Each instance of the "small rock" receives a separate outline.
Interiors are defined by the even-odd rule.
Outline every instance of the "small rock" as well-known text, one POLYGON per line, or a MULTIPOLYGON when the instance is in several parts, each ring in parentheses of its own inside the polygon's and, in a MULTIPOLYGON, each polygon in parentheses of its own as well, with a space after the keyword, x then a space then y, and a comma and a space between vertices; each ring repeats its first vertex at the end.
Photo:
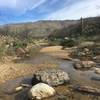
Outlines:
POLYGON ((83 56, 87 55, 83 52, 78 52, 78 56, 81 57, 79 56, 83 56))
POLYGON ((38 83, 40 84, 37 84, 31 88, 28 94, 29 98, 33 100, 35 99, 36 100, 40 100, 44 98, 47 98, 51 96, 54 96, 56 92, 52 87, 48 85, 43 83, 38 83))
POLYGON ((94 70, 96 74, 100 74, 100 68, 94 68, 94 70))
POLYGON ((88 68, 86 69, 91 68, 96 66, 95 62, 91 61, 81 61, 79 62, 75 62, 74 64, 74 68, 77 69, 81 69, 88 68))
POLYGON ((94 60, 99 63, 100 61, 100 55, 93 57, 93 61, 94 60))
POLYGON ((100 77, 91 77, 91 79, 96 81, 100 81, 100 77))
POLYGON ((61 95, 60 94, 57 98, 57 100, 68 100, 67 96, 61 95))
POLYGON ((90 50, 88 48, 84 48, 84 52, 89 52, 90 50))
POLYGON ((36 81, 37 83, 42 82, 48 84, 52 86, 56 86, 61 85, 65 83, 69 82, 70 79, 67 73, 59 69, 47 69, 45 70, 37 71, 33 76, 32 83, 33 85, 36 81))

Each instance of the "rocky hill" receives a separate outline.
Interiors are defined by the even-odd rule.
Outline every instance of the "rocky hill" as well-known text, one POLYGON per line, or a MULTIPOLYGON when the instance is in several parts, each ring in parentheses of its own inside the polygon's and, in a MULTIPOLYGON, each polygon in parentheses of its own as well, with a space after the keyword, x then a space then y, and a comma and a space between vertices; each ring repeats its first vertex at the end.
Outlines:
MULTIPOLYGON (((73 20, 55 21, 56 20, 52 21, 48 20, 49 21, 43 20, 45 21, 40 21, 29 23, 23 23, 15 24, 5 25, 0 27, 0 34, 3 35, 13 35, 11 36, 21 35, 23 37, 27 36, 32 37, 42 37, 53 36, 51 35, 56 36, 68 36, 70 32, 72 34, 80 33, 82 29, 80 28, 82 28, 81 24, 82 26, 82 21, 81 19, 79 20, 73 20)), ((90 18, 87 18, 83 19, 83 25, 85 32, 88 30, 93 29, 95 29, 90 31, 93 31, 95 34, 95 30, 99 35, 100 29, 100 17, 94 17, 90 18)))
POLYGON ((67 27, 62 28, 62 29, 55 30, 48 36, 53 37, 70 37, 74 38, 79 37, 87 37, 85 38, 90 37, 90 38, 93 37, 98 37, 96 38, 100 39, 100 17, 93 17, 91 18, 87 18, 78 20, 76 24, 70 25, 67 27))
POLYGON ((67 28, 68 26, 76 24, 78 21, 74 20, 66 20, 64 21, 41 21, 30 23, 24 23, 16 24, 6 25, 0 28, 0 32, 1 30, 0 34, 14 34, 12 33, 17 34, 15 33, 20 34, 25 34, 23 33, 27 31, 30 36, 35 37, 42 37, 47 36, 53 32, 53 31, 57 29, 61 29, 65 27, 67 28))

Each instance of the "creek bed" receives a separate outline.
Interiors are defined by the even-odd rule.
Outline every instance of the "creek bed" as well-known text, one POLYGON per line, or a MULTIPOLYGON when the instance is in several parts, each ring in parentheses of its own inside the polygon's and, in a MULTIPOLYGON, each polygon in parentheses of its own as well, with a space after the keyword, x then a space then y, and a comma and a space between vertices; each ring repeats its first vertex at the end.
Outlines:
MULTIPOLYGON (((69 84, 65 86, 63 86, 57 87, 58 90, 57 91, 62 95, 66 95, 66 98, 68 98, 68 100, 84 100, 85 97, 85 100, 100 100, 100 96, 95 96, 95 95, 93 96, 92 94, 92 96, 88 94, 82 94, 78 92, 74 91, 70 91, 70 92, 68 96, 66 93, 68 92, 62 92, 68 90, 68 89, 70 90, 70 85, 85 85, 92 86, 92 87, 100 89, 100 81, 94 80, 95 77, 100 78, 100 75, 95 74, 94 72, 90 70, 86 71, 75 70, 73 67, 73 62, 65 60, 59 59, 56 58, 46 54, 41 53, 39 54, 34 58, 32 59, 26 59, 21 61, 17 61, 17 63, 24 63, 28 65, 29 63, 30 65, 30 63, 35 65, 36 64, 49 63, 53 63, 57 64, 60 69, 62 69, 68 73, 71 79, 70 84, 69 84), (72 95, 73 93, 73 97, 72 95)), ((25 88, 25 89, 19 92, 15 93, 14 90, 14 89, 22 83, 31 84, 32 75, 28 75, 28 76, 21 77, 14 80, 7 81, 5 84, 1 85, 0 86, 0 100, 28 100, 27 93, 27 92, 29 89, 30 88, 25 88)), ((60 100, 60 99, 55 98, 57 97, 53 97, 46 100, 60 100)), ((61 100, 65 100, 66 99, 61 99, 61 100)))

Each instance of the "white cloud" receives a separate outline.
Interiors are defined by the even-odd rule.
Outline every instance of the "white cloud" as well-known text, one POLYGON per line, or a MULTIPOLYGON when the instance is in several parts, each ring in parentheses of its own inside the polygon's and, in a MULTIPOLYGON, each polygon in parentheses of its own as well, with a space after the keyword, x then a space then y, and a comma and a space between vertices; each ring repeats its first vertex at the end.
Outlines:
POLYGON ((31 10, 37 7, 46 1, 47 0, 16 0, 16 9, 19 10, 31 10))
POLYGON ((26 12, 27 10, 31 10, 39 6, 47 0, 0 0, 0 8, 4 8, 2 9, 7 8, 9 8, 14 11, 19 13, 19 14, 23 13, 22 14, 26 12))
POLYGON ((67 7, 60 9, 62 10, 58 10, 58 11, 51 14, 46 17, 48 19, 54 19, 58 20, 61 19, 59 20, 64 19, 77 19, 81 17, 85 17, 96 16, 100 14, 100 9, 97 9, 97 4, 99 7, 100 3, 100 0, 85 0, 78 2, 74 4, 73 4, 69 7, 65 6, 67 7))
POLYGON ((0 0, 0 8, 12 8, 16 6, 16 0, 0 0))

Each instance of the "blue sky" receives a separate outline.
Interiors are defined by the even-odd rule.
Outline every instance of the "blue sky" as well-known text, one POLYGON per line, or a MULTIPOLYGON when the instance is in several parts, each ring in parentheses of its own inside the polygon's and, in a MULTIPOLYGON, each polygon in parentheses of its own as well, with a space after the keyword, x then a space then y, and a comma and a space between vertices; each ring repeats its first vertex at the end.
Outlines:
POLYGON ((100 16, 100 0, 0 0, 0 24, 15 23, 28 22, 40 20, 59 20, 74 19, 78 19, 82 16, 83 17, 85 17, 100 16))

